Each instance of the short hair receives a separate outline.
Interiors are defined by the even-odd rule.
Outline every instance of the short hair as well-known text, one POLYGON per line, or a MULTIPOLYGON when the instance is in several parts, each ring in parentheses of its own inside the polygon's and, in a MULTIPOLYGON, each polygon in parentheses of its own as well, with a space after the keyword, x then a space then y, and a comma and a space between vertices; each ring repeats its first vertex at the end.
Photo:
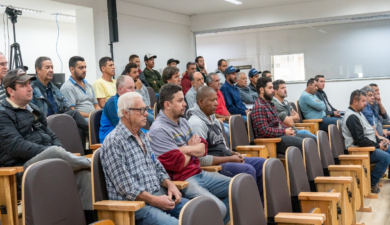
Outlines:
POLYGON ((360 90, 356 90, 352 92, 350 98, 350 105, 352 105, 354 100, 359 101, 360 101, 361 96, 366 96, 366 94, 360 90), (356 96, 356 100, 355 98, 356 96))
POLYGON ((223 61, 228 62, 224 59, 220 59, 219 61, 218 59, 218 66, 221 66, 223 61))
POLYGON ((179 68, 175 67, 166 67, 163 71, 162 77, 163 81, 165 84, 169 82, 167 81, 172 78, 172 76, 179 72, 180 71, 179 68))
POLYGON ((131 69, 133 68, 138 69, 138 66, 134 63, 128 63, 125 68, 125 73, 130 73, 131 69))
POLYGON ((279 89, 279 85, 287 83, 283 80, 281 79, 277 79, 279 80, 275 80, 273 83, 273 88, 274 90, 278 90, 279 89))
POLYGON ((42 65, 43 61, 50 60, 51 62, 51 58, 44 56, 40 56, 42 57, 38 57, 35 62, 35 71, 36 73, 36 68, 42 69, 42 65))
POLYGON ((261 75, 262 77, 266 77, 266 74, 271 73, 270 71, 266 70, 264 70, 261 75))
POLYGON ((118 77, 116 81, 116 89, 118 92, 118 89, 124 86, 126 78, 131 78, 129 79, 133 80, 132 77, 126 75, 122 75, 118 77))
POLYGON ((240 78, 241 74, 244 74, 246 77, 246 73, 242 71, 238 73, 238 80, 240 78))
POLYGON ((268 77, 262 77, 258 79, 256 83, 256 90, 258 94, 260 94, 260 90, 258 89, 263 88, 265 88, 266 87, 268 82, 272 82, 272 79, 268 77))
POLYGON ((196 63, 194 62, 188 62, 186 65, 187 70, 188 69, 190 65, 196 65, 196 63))
POLYGON ((141 99, 142 101, 142 95, 136 92, 127 92, 119 97, 118 102, 118 117, 122 118, 124 116, 122 112, 122 110, 124 110, 128 111, 128 109, 133 107, 136 99, 141 99))
POLYGON ((173 95, 180 91, 182 91, 182 87, 178 85, 169 83, 167 83, 161 87, 159 94, 159 104, 161 109, 164 110, 164 103, 167 101, 172 102, 173 97, 174 99, 173 95))
POLYGON ((367 96, 368 92, 370 92, 375 93, 375 92, 370 86, 366 86, 362 88, 361 91, 365 93, 367 96))
POLYGON ((325 78, 324 75, 317 75, 313 78, 318 82, 320 78, 325 78))
POLYGON ((378 85, 374 83, 369 84, 370 87, 378 87, 378 85))
POLYGON ((134 54, 132 54, 131 56, 130 54, 129 61, 130 62, 134 62, 132 61, 136 58, 139 58, 139 56, 134 54))
POLYGON ((307 82, 307 88, 310 84, 311 85, 315 82, 317 81, 313 78, 310 78, 307 82))
MULTIPOLYGON (((8 90, 8 87, 10 88, 14 90, 16 90, 16 82, 14 81, 7 87, 5 87, 4 86, 6 95, 9 99, 10 95, 10 93, 9 95, 7 88, 8 90)), ((9 74, 12 76, 17 76, 18 74, 19 69, 12 69, 14 70, 9 70, 5 76, 7 76, 9 74)))
POLYGON ((194 77, 195 73, 201 73, 197 71, 195 71, 191 73, 190 72, 189 77, 190 81, 194 81, 194 77))
POLYGON ((201 99, 203 99, 210 96, 212 93, 216 93, 214 89, 208 86, 202 86, 197 90, 196 95, 196 102, 197 102, 201 99))
POLYGON ((206 77, 206 83, 208 87, 209 85, 209 83, 213 82, 213 80, 212 76, 218 76, 218 74, 213 72, 211 73, 209 73, 206 77))
POLYGON ((107 62, 112 61, 113 61, 112 58, 105 56, 107 57, 102 57, 99 61, 99 68, 101 72, 103 70, 100 68, 105 66, 107 62))
POLYGON ((202 56, 198 56, 197 58, 196 56, 195 62, 198 63, 200 58, 204 59, 203 58, 202 56))
POLYGON ((85 60, 83 57, 79 56, 74 56, 70 58, 69 61, 69 68, 71 67, 75 68, 77 64, 78 61, 80 61, 84 62, 85 60))

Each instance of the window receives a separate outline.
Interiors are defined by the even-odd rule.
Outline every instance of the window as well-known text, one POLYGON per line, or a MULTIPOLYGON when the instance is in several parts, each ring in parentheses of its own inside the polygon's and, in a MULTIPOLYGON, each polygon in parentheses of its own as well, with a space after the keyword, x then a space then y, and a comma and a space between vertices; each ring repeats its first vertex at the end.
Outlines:
POLYGON ((298 53, 300 54, 277 55, 272 56, 272 66, 273 70, 274 80, 281 79, 285 80, 286 81, 301 81, 305 80, 304 54, 302 53, 298 53))

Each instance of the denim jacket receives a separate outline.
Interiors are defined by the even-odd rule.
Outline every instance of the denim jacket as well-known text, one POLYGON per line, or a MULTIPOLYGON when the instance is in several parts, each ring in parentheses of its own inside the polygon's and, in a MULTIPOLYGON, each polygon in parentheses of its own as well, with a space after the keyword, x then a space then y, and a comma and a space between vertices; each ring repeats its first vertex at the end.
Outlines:
MULTIPOLYGON (((41 83, 39 79, 35 79, 37 80, 32 81, 31 85, 33 88, 33 97, 31 101, 34 104, 40 108, 47 117, 48 110, 48 106, 47 103, 44 99, 46 98, 46 93, 42 93, 38 85, 42 85, 40 86, 46 91, 46 87, 41 83)), ((59 89, 51 82, 49 82, 48 87, 50 87, 56 103, 57 103, 58 109, 60 106, 64 106, 68 107, 70 106, 68 101, 63 95, 59 89)))

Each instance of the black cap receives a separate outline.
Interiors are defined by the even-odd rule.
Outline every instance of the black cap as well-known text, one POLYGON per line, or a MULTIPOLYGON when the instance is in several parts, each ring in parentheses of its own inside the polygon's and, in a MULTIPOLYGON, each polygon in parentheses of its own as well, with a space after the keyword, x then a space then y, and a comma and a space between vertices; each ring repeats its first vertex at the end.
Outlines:
POLYGON ((38 79, 34 76, 29 75, 22 69, 15 69, 7 72, 7 73, 4 77, 2 83, 4 87, 4 89, 6 89, 12 85, 12 84, 17 83, 23 84, 29 81, 30 80, 34 80, 38 79))
POLYGON ((176 60, 172 58, 167 61, 167 65, 168 65, 173 62, 177 62, 175 63, 178 64, 181 62, 178 60, 176 60))

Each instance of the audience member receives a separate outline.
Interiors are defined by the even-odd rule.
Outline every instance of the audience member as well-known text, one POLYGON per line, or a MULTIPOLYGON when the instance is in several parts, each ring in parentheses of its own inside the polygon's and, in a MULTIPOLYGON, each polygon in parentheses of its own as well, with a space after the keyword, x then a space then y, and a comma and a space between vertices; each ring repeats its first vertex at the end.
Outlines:
POLYGON ((195 60, 196 66, 196 70, 199 72, 201 72, 204 80, 204 83, 207 75, 207 72, 205 68, 205 64, 204 59, 202 56, 198 56, 198 58, 197 56, 195 60))
POLYGON ((168 83, 172 83, 178 85, 180 85, 181 81, 180 75, 180 71, 179 68, 175 67, 166 67, 163 71, 163 76, 162 74, 163 81, 165 84, 168 83))
POLYGON ((242 101, 246 104, 253 104, 256 100, 258 97, 258 96, 257 92, 253 92, 247 85, 247 77, 245 73, 244 72, 240 72, 238 75, 237 83, 236 86, 240 92, 241 97, 242 101))
POLYGON ((218 104, 217 99, 217 94, 211 87, 205 86, 199 88, 196 94, 196 102, 195 107, 187 111, 187 115, 188 121, 195 134, 207 141, 208 145, 208 151, 206 156, 199 158, 200 162, 202 166, 221 165, 223 169, 219 172, 226 176, 233 177, 240 173, 246 173, 252 176, 257 183, 260 196, 263 202, 263 193, 262 168, 265 161, 265 158, 253 157, 245 158, 238 153, 230 150, 227 145, 223 136, 221 123, 215 116, 215 111, 218 104))
POLYGON ((261 71, 258 71, 254 68, 252 68, 248 73, 249 78, 250 80, 250 84, 248 85, 249 87, 252 91, 257 93, 256 84, 259 77, 259 74, 261 74, 261 71))
POLYGON ((386 171, 389 166, 390 162, 390 151, 388 147, 387 143, 379 139, 375 134, 375 130, 369 123, 365 117, 361 113, 366 105, 366 98, 365 93, 359 90, 356 90, 351 93, 350 100, 350 105, 346 111, 343 119, 342 128, 342 133, 345 140, 345 146, 347 150, 350 147, 368 147, 375 146, 376 150, 370 153, 370 163, 376 163, 374 168, 371 172, 371 193, 379 193, 380 191, 378 184, 382 176, 386 171))
POLYGON ((183 117, 186 105, 181 87, 173 84, 166 84, 161 88, 159 102, 162 109, 150 129, 149 134, 151 146, 154 152, 170 176, 172 180, 187 181, 190 185, 182 190, 183 196, 190 199, 200 196, 206 196, 211 198, 217 203, 224 218, 225 225, 230 220, 228 191, 231 178, 227 177, 215 172, 206 172, 201 170, 198 158, 207 155, 207 142, 194 133, 187 120, 183 117))
POLYGON ((153 70, 154 66, 155 66, 154 59, 158 57, 149 53, 144 56, 144 60, 146 67, 143 72, 144 72, 145 77, 151 87, 152 87, 156 94, 157 97, 160 89, 164 84, 162 80, 162 78, 160 74, 157 70, 153 70))
POLYGON ((0 167, 21 166, 25 169, 30 165, 36 162, 47 159, 58 158, 68 162, 74 171, 76 181, 81 197, 84 210, 89 210, 86 214, 92 215, 92 201, 90 169, 90 162, 87 158, 78 156, 66 151, 61 143, 53 132, 47 126, 47 122, 45 114, 33 104, 29 104, 33 97, 33 90, 30 85, 31 81, 36 79, 36 77, 28 75, 21 69, 9 70, 3 80, 3 84, 6 91, 7 98, 0 102, 0 167))
POLYGON ((326 107, 326 115, 328 115, 332 117, 336 117, 340 118, 341 115, 340 114, 339 110, 335 109, 330 103, 325 92, 324 93, 325 81, 324 75, 316 75, 314 79, 317 81, 317 85, 318 91, 317 89, 316 95, 318 98, 319 99, 325 103, 326 107))
POLYGON ((186 72, 182 74, 184 75, 183 76, 181 81, 181 85, 183 90, 183 94, 186 95, 186 94, 189 90, 191 87, 191 82, 189 78, 189 76, 191 73, 196 71, 196 63, 194 62, 188 62, 186 66, 186 72))
POLYGON ((225 75, 224 73, 227 67, 227 61, 224 59, 220 59, 218 62, 218 69, 214 72, 218 75, 220 82, 220 87, 224 84, 226 79, 225 80, 225 75))
POLYGON ((328 126, 331 124, 337 124, 337 122, 338 118, 334 117, 327 117, 326 114, 325 109, 326 111, 326 106, 324 102, 319 99, 316 95, 317 89, 317 82, 314 78, 310 78, 307 82, 307 88, 303 92, 300 97, 299 100, 299 105, 300 109, 302 112, 304 119, 320 119, 324 120, 320 123, 320 129, 324 131, 328 132, 328 126))
POLYGON ((372 84, 368 85, 375 91, 374 98, 375 96, 375 101, 373 105, 373 109, 376 111, 379 116, 383 125, 389 125, 390 123, 390 118, 387 113, 381 101, 380 92, 379 88, 377 84, 372 83, 372 84))
POLYGON ((273 82, 274 96, 272 100, 272 101, 280 119, 287 127, 292 127, 296 134, 304 134, 312 136, 315 138, 317 137, 309 131, 307 130, 297 130, 295 127, 295 123, 297 123, 300 121, 300 117, 298 113, 290 106, 289 102, 285 99, 287 95, 286 85, 284 80, 277 80, 273 82))
POLYGON ((254 138, 281 138, 281 142, 277 143, 277 152, 280 154, 285 154, 285 152, 289 146, 297 146, 302 152, 302 143, 304 138, 311 138, 317 140, 312 135, 300 134, 295 133, 294 129, 285 125, 280 119, 276 110, 273 103, 271 102, 274 95, 274 91, 272 82, 271 78, 267 77, 262 77, 258 79, 256 86, 258 91, 259 96, 252 110, 251 116, 254 134, 254 138))
POLYGON ((233 85, 237 82, 237 77, 236 73, 240 71, 239 69, 235 69, 233 66, 230 66, 226 68, 225 73, 226 80, 224 85, 220 89, 223 95, 226 102, 226 106, 230 114, 241 114, 246 122, 246 115, 249 111, 246 106, 242 103, 240 92, 236 86, 233 85))
POLYGON ((93 83, 93 86, 96 96, 100 108, 103 108, 107 100, 111 97, 115 95, 116 91, 116 80, 113 79, 115 75, 115 68, 113 60, 109 57, 104 57, 99 60, 99 66, 100 70, 102 73, 102 77, 97 80, 93 83))
POLYGON ((177 66, 180 62, 181 61, 177 60, 171 58, 171 60, 170 58, 167 62, 167 66, 170 67, 177 67, 177 66))
POLYGON ((132 63, 128 63, 130 64, 127 64, 125 69, 126 71, 126 75, 130 76, 133 78, 135 85, 136 89, 135 91, 141 94, 144 102, 147 108, 148 108, 147 113, 148 111, 148 116, 147 118, 149 123, 152 124, 154 120, 154 112, 151 108, 150 98, 148 90, 139 79, 139 75, 138 70, 136 64, 132 63))
POLYGON ((140 130, 146 124, 147 116, 146 106, 142 100, 142 96, 138 93, 126 93, 119 97, 118 104, 118 113, 120 121, 116 127, 107 137, 101 148, 101 160, 104 173, 109 200, 126 201, 145 201, 145 206, 135 212, 135 219, 137 224, 162 224, 166 225, 177 224, 181 209, 188 201, 188 199, 182 198, 182 194, 170 180, 168 175, 161 163, 155 157, 149 141, 146 134, 140 130))
POLYGON ((192 108, 195 106, 196 102, 196 95, 197 91, 200 87, 204 86, 204 82, 202 74, 199 72, 194 72, 190 74, 190 79, 192 87, 191 88, 187 93, 185 96, 185 99, 188 106, 188 108, 192 108))
POLYGON ((2 81, 7 72, 8 68, 8 62, 5 56, 0 51, 0 101, 6 98, 6 96, 5 91, 3 86, 2 81))
POLYGON ((266 77, 271 78, 272 81, 272 75, 270 71, 266 70, 264 71, 263 71, 261 75, 262 77, 266 77))
POLYGON ((85 118, 89 118, 89 114, 96 109, 100 109, 92 86, 85 80, 86 72, 86 64, 84 58, 79 56, 75 56, 70 58, 69 63, 69 67, 71 74, 70 78, 61 86, 61 91, 65 98, 69 100, 69 104, 71 109, 75 109, 79 111, 81 115, 85 118))
MULTIPOLYGON (((146 87, 150 87, 149 83, 148 82, 145 77, 144 73, 143 72, 140 68, 141 65, 139 56, 134 54, 129 57, 129 63, 135 63, 137 65, 139 74, 139 78, 146 87)), ((125 68, 121 74, 122 75, 126 75, 126 73, 125 68)))

